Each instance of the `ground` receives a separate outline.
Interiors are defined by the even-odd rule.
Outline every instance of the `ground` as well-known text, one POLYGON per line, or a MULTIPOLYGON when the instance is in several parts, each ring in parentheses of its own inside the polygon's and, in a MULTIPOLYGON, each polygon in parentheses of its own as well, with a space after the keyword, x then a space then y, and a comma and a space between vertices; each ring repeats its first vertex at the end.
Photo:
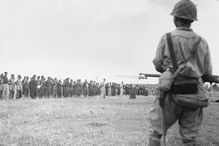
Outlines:
MULTIPOLYGON (((153 96, 139 96, 135 99, 131 99, 127 96, 121 97, 106 97, 106 99, 102 99, 101 97, 80 97, 56 99, 22 99, 18 100, 0 101, 0 146, 25 146, 30 145, 36 146, 38 145, 43 146, 51 145, 49 146, 70 145, 89 145, 96 146, 100 145, 111 146, 141 146, 146 145, 148 137, 149 122, 148 121, 149 111, 152 104, 153 96)), ((219 104, 212 104, 204 110, 205 114, 204 118, 203 127, 204 131, 200 131, 200 138, 203 142, 205 146, 219 146, 219 104)), ((180 136, 179 138, 177 123, 168 131, 167 142, 167 146, 181 146, 180 136)))

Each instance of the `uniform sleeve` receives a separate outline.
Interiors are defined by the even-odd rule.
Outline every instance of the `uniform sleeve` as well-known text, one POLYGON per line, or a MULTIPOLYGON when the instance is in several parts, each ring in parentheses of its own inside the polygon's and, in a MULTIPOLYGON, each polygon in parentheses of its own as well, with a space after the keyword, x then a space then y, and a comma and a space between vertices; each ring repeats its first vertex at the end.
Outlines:
POLYGON ((205 59, 204 66, 206 70, 205 69, 205 74, 207 74, 211 75, 212 73, 212 63, 211 58, 210 51, 208 47, 208 46, 207 44, 208 53, 206 55, 205 59))
POLYGON ((155 67, 155 68, 157 71, 162 73, 164 71, 162 67, 163 65, 164 55, 165 45, 164 41, 165 43, 164 38, 164 36, 163 36, 160 41, 158 45, 158 48, 157 48, 155 57, 153 61, 153 63, 155 67))

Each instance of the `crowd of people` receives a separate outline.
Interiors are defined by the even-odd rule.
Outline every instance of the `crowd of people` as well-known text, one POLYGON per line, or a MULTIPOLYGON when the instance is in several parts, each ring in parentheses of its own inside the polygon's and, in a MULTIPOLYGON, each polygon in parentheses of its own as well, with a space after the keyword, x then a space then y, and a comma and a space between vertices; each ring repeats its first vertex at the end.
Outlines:
MULTIPOLYGON (((108 96, 129 95, 131 90, 132 89, 138 89, 136 88, 129 84, 125 84, 121 83, 121 84, 110 82, 106 83, 93 81, 87 81, 86 78, 83 82, 81 79, 74 80, 69 78, 67 78, 63 80, 59 80, 56 78, 48 77, 33 75, 31 78, 27 76, 22 77, 21 75, 17 75, 17 79, 14 74, 11 74, 9 79, 8 74, 8 72, 5 72, 0 75, 0 99, 5 99, 3 100, 12 99, 29 98, 29 97, 33 99, 38 98, 51 98, 49 97, 58 98, 66 97, 81 96, 85 96, 83 97, 92 96, 96 96, 101 95, 102 89, 104 88, 105 95, 108 96)), ((136 92, 137 94, 141 94, 140 87, 136 92)))

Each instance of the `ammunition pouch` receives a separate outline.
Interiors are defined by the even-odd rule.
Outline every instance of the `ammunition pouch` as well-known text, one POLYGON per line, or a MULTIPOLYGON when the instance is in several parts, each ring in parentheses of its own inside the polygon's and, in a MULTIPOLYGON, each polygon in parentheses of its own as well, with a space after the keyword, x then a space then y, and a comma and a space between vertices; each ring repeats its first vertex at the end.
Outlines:
POLYGON ((171 92, 175 94, 192 94, 197 92, 198 90, 198 85, 199 83, 197 78, 192 78, 177 76, 174 81, 171 88, 171 92))
MULTIPOLYGON (((186 88, 184 89, 180 90, 180 92, 178 93, 174 93, 173 96, 174 101, 179 105, 189 109, 194 109, 207 107, 209 103, 209 95, 207 91, 203 86, 204 85, 198 84, 195 87, 195 83, 191 82, 192 83, 188 83, 186 88), (190 89, 187 88, 191 88, 192 89, 190 89), (185 92, 181 92, 184 91, 183 90, 185 91, 185 92), (188 89, 189 90, 185 90, 187 89, 188 89)), ((182 88, 186 86, 186 84, 182 85, 180 85, 182 88)))

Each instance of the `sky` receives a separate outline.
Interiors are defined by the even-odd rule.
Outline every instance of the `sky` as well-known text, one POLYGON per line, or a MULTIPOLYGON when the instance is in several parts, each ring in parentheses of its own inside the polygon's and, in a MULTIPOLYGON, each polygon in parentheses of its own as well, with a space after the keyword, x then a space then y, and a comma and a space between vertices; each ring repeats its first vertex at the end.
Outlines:
MULTIPOLYGON (((156 73, 152 61, 155 55, 158 43, 162 35, 167 32, 174 30, 173 18, 169 15, 174 5, 179 0, 0 0, 0 72, 6 71, 10 74, 18 74, 31 76, 34 74, 55 77, 62 79, 69 77, 75 80, 80 78, 84 79, 101 81, 103 77, 110 81, 123 82, 131 83, 138 82, 147 83, 148 81, 140 81, 136 78, 140 72, 149 73, 156 73)), ((219 43, 218 39, 219 29, 219 0, 193 0, 198 9, 198 21, 193 23, 192 27, 194 31, 206 39, 209 44, 213 65, 213 73, 219 75, 219 68, 217 68, 219 49, 219 43)))

